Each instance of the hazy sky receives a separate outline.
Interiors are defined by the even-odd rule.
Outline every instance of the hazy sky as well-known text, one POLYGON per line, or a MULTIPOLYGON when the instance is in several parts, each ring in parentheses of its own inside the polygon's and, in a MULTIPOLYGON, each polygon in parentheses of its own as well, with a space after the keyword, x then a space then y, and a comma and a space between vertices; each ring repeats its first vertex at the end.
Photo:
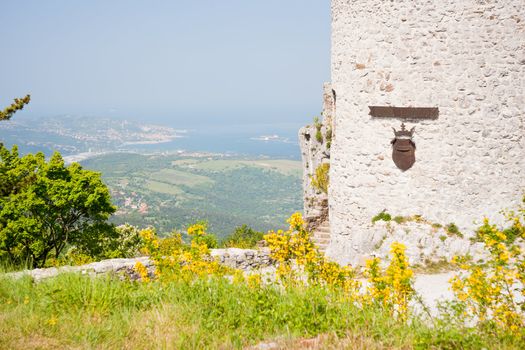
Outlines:
POLYGON ((329 80, 330 20, 330 0, 174 0, 168 1, 100 0, 81 1, 65 0, 0 0, 0 107, 9 104, 13 98, 29 92, 33 98, 29 107, 16 116, 21 118, 31 115, 83 114, 148 120, 176 124, 184 119, 194 123, 306 123, 321 111, 322 83, 329 80))

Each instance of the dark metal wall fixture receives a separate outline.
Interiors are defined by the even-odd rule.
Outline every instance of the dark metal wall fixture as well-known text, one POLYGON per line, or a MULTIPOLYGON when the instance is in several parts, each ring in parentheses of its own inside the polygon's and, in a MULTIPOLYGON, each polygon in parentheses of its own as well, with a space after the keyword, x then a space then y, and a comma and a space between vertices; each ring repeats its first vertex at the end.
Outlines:
POLYGON ((416 146, 413 140, 414 127, 409 130, 406 129, 404 121, 409 121, 416 122, 420 120, 434 120, 438 118, 440 110, 436 107, 403 107, 381 106, 369 106, 371 118, 401 119, 403 121, 399 131, 393 128, 395 138, 391 141, 392 147, 392 158, 396 166, 403 171, 410 169, 415 162, 415 152, 416 146))
POLYGON ((439 113, 439 109, 436 107, 403 107, 381 106, 369 106, 370 112, 369 114, 374 118, 397 118, 407 120, 411 120, 418 121, 416 120, 434 119, 438 119, 439 113))
POLYGON ((393 129, 395 137, 391 142, 392 146, 392 158, 396 166, 400 169, 404 171, 410 169, 415 162, 415 152, 416 146, 412 139, 415 128, 414 126, 411 130, 406 130, 404 122, 401 124, 401 128, 398 132, 394 127, 393 129))

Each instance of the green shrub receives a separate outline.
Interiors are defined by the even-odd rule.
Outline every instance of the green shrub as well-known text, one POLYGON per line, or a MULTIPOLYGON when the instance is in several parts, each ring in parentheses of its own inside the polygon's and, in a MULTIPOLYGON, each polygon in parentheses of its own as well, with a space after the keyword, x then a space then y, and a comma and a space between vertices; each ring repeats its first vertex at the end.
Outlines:
POLYGON ((333 136, 332 129, 328 128, 326 131, 325 137, 327 142, 326 143, 327 150, 331 148, 332 136, 333 136))
POLYGON ((257 243, 263 239, 264 233, 262 232, 256 231, 246 225, 241 226, 236 228, 234 232, 223 241, 222 245, 225 247, 232 247, 243 248, 247 249, 256 247, 257 243))
POLYGON ((408 218, 403 216, 395 216, 392 220, 398 224, 400 224, 404 223, 408 221, 408 218))
POLYGON ((213 249, 218 248, 218 241, 215 235, 213 234, 207 234, 203 236, 198 236, 193 239, 197 244, 205 244, 208 248, 213 249))
POLYGON ((159 247, 160 253, 164 256, 169 256, 174 252, 185 247, 185 245, 183 241, 182 236, 179 232, 173 231, 169 236, 159 239, 159 247))
POLYGON ((323 141, 323 136, 321 131, 322 125, 322 124, 317 116, 315 117, 314 118, 314 125, 316 129, 316 136, 315 134, 316 140, 320 143, 324 142, 323 141))
POLYGON ((372 218, 372 223, 374 223, 381 220, 382 221, 388 222, 392 220, 392 218, 390 214, 385 211, 382 211, 372 218))
POLYGON ((141 230, 134 226, 127 224, 109 228, 112 230, 110 234, 98 234, 92 236, 98 240, 89 244, 82 245, 77 248, 80 252, 97 260, 117 258, 132 258, 140 255, 140 249, 143 243, 139 233, 141 230))
POLYGON ((449 223, 445 228, 448 235, 451 236, 457 236, 461 238, 463 238, 463 234, 460 232, 458 226, 453 223, 449 223))
POLYGON ((72 245, 88 251, 101 251, 100 242, 106 237, 115 238, 116 230, 106 221, 116 209, 111 203, 109 191, 98 173, 84 169, 77 163, 66 165, 61 155, 57 151, 47 162, 44 153, 30 154, 20 157, 16 145, 10 151, 0 144, 0 254, 6 256, 13 263, 23 263, 29 260, 34 267, 44 267, 48 258, 59 259, 64 249, 72 245))
POLYGON ((216 235, 208 232, 208 220, 200 220, 189 226, 187 230, 187 234, 191 237, 191 241, 199 245, 205 244, 207 247, 211 249, 218 248, 218 241, 216 235))
POLYGON ((317 130, 316 133, 316 140, 320 143, 324 142, 323 141, 323 139, 322 132, 320 130, 317 130))
MULTIPOLYGON (((523 227, 519 220, 509 219, 516 216, 515 212, 511 212, 506 214, 507 218, 510 223, 508 227, 501 229, 502 233, 506 236, 505 243, 509 244, 514 243, 515 240, 521 236, 523 227)), ((477 242, 484 242, 484 237, 486 237, 488 232, 489 234, 492 230, 492 226, 486 223, 479 227, 473 240, 477 242)), ((524 204, 525 202, 525 196, 524 198, 524 204)))

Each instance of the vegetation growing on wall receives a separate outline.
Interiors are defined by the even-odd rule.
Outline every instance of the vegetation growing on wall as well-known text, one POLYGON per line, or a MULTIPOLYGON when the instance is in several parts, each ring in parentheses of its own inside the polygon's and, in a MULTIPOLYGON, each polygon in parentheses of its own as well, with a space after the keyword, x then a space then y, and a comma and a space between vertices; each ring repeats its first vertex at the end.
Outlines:
POLYGON ((378 221, 383 221, 388 222, 392 220, 392 216, 387 212, 386 211, 382 211, 376 215, 371 219, 372 223, 374 223, 378 221))
POLYGON ((332 140, 333 134, 332 129, 328 127, 325 134, 326 141, 326 145, 327 149, 330 149, 331 147, 332 140))
POLYGON ((315 175, 311 177, 311 182, 314 188, 321 192, 326 193, 328 193, 329 179, 329 174, 330 164, 328 163, 323 163, 317 167, 315 171, 315 175))
POLYGON ((445 226, 446 231, 449 236, 456 236, 462 238, 463 238, 463 234, 460 231, 456 224, 452 223, 449 223, 449 224, 445 226))
POLYGON ((320 121, 319 117, 315 116, 317 117, 314 117, 314 126, 316 130, 316 134, 315 135, 316 139, 319 143, 323 143, 323 137, 321 129, 322 128, 322 124, 320 121))

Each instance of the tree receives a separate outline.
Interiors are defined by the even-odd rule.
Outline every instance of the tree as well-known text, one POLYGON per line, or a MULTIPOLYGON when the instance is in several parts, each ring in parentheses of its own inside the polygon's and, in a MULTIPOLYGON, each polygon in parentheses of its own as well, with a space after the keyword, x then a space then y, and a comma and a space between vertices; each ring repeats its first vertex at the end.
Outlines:
POLYGON ((31 154, 19 157, 16 145, 11 151, 0 145, 0 255, 5 255, 14 263, 29 261, 35 267, 41 267, 52 254, 56 259, 68 244, 78 245, 95 244, 98 240, 92 237, 114 233, 114 228, 106 222, 115 209, 111 203, 108 189, 102 181, 99 173, 85 170, 77 163, 66 166, 60 154, 56 152, 47 163, 43 153, 31 154))
POLYGON ((259 241, 263 240, 265 233, 256 231, 244 224, 243 226, 237 227, 233 233, 228 237, 226 239, 223 244, 226 247, 249 248, 254 248, 259 241))
POLYGON ((30 96, 29 94, 22 98, 15 98, 13 103, 2 111, 0 111, 0 121, 3 120, 9 120, 15 112, 24 108, 24 106, 30 102, 30 96))

